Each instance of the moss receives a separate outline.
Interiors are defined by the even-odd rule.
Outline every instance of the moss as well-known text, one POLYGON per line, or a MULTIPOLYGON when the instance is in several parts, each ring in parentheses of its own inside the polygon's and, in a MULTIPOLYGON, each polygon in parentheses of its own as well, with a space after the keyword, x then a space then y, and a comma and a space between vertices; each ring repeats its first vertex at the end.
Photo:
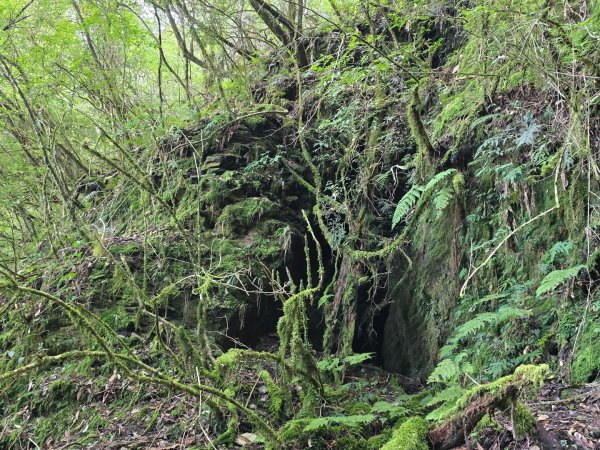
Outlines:
POLYGON ((146 428, 147 430, 152 428, 157 424, 160 417, 160 407, 159 409, 155 409, 151 414, 146 421, 146 428))
POLYGON ((178 403, 177 405, 171 412, 172 417, 175 418, 182 416, 188 412, 188 406, 184 403, 178 403))
POLYGON ((508 391, 516 388, 518 392, 522 393, 527 390, 531 389, 535 389, 543 384, 546 376, 549 371, 548 365, 522 365, 517 368, 514 373, 487 384, 478 385, 468 390, 448 409, 446 403, 428 415, 429 418, 437 420, 441 422, 454 419, 461 416, 463 410, 471 404, 477 398, 486 396, 493 398, 493 401, 498 403, 511 399, 506 397, 508 391))
POLYGON ((132 256, 141 254, 143 252, 143 248, 141 244, 136 242, 132 242, 122 245, 119 244, 111 245, 108 250, 114 255, 117 256, 121 255, 126 256, 132 256))
POLYGON ((305 392, 304 390, 300 393, 302 404, 301 410, 298 414, 299 417, 313 417, 317 415, 321 407, 321 398, 319 394, 313 389, 308 388, 305 392))
POLYGON ((412 417, 406 421, 394 432, 392 437, 380 450, 428 450, 429 448, 426 440, 429 429, 427 421, 420 417, 412 417))
POLYGON ((136 419, 139 420, 143 419, 147 414, 149 409, 149 407, 147 406, 143 406, 138 412, 136 415, 136 419))
POLYGON ((285 400, 285 395, 279 387, 275 382, 271 376, 268 371, 264 370, 260 372, 260 377, 265 384, 266 392, 269 397, 270 402, 269 407, 270 411, 277 417, 280 413, 284 404, 285 400))
POLYGON ((513 417, 514 421, 515 432, 518 437, 524 437, 530 433, 535 427, 537 422, 536 419, 526 405, 522 403, 517 401, 514 406, 514 413, 513 417))
MULTIPOLYGON (((212 237, 209 233, 203 239, 205 242, 212 242, 210 248, 214 255, 218 255, 219 261, 219 272, 223 273, 230 272, 228 273, 236 272, 242 262, 247 261, 247 253, 248 247, 244 246, 243 242, 230 239, 220 239, 211 241, 212 237)), ((211 257, 208 253, 207 257, 211 257)))
POLYGON ((49 355, 55 355, 69 351, 81 349, 84 345, 83 338, 79 330, 72 326, 62 327, 47 334, 43 339, 43 344, 49 355))
POLYGON ((70 380, 64 380, 60 379, 51 383, 48 389, 50 395, 54 396, 53 397, 62 401, 68 401, 75 400, 78 389, 77 385, 74 381, 70 380))
POLYGON ((78 386, 74 381, 67 379, 59 379, 52 382, 48 387, 47 393, 44 395, 38 395, 31 398, 31 405, 38 415, 47 415, 59 409, 67 407, 76 400, 78 390, 78 386))
MULTIPOLYGON (((291 243, 291 237, 294 232, 287 223, 277 220, 269 219, 262 222, 257 229, 257 236, 252 240, 254 241, 250 251, 257 259, 262 261, 269 260, 273 260, 279 257, 286 251, 290 251, 291 243)), ((246 241, 251 236, 246 236, 241 240, 246 241)))
POLYGON ((118 305, 111 308, 105 310, 101 312, 100 318, 111 328, 116 331, 119 331, 127 328, 131 324, 133 323, 133 317, 131 313, 125 309, 124 305, 118 305))
POLYGON ((593 381, 600 371, 600 326, 594 321, 590 320, 585 330, 582 334, 581 340, 576 349, 571 372, 571 380, 576 383, 585 383, 593 381))
POLYGON ((266 198, 248 198, 236 203, 226 206, 216 221, 216 226, 226 237, 231 237, 250 228, 262 218, 267 216, 276 210, 276 204, 266 198))
MULTIPOLYGON (((70 429, 73 425, 73 418, 78 408, 76 404, 59 410, 51 414, 36 419, 33 427, 35 434, 35 440, 40 446, 45 447, 45 444, 51 437, 54 441, 59 442, 64 439, 64 433, 70 429)), ((85 422, 87 431, 85 433, 87 437, 92 437, 97 435, 96 431, 108 423, 102 417, 96 408, 87 408, 82 410, 79 416, 79 423, 85 422)))
POLYGON ((349 415, 357 415, 366 414, 370 412, 371 411, 371 407, 365 402, 358 402, 352 404, 347 408, 346 409, 346 413, 349 415))
POLYGON ((43 444, 50 438, 54 436, 59 436, 64 429, 64 423, 61 421, 56 421, 54 417, 46 417, 38 420, 35 426, 35 437, 37 442, 43 444))
POLYGON ((508 388, 514 386, 521 389, 531 386, 537 387, 542 385, 546 376, 550 368, 546 365, 521 365, 512 374, 501 378, 491 383, 477 386, 466 392, 456 403, 457 409, 462 409, 469 405, 473 399, 479 396, 490 395, 499 398, 503 396, 508 388))
POLYGON ((390 332, 386 331, 382 350, 385 369, 426 378, 434 368, 435 359, 441 346, 446 340, 455 323, 456 317, 454 313, 460 288, 458 272, 459 263, 463 255, 463 249, 460 243, 460 211, 458 207, 449 205, 441 216, 433 206, 422 210, 414 226, 414 233, 408 251, 414 267, 409 273, 402 257, 394 265, 390 279, 391 292, 389 298, 406 298, 411 300, 404 302, 395 302, 391 305, 386 327, 390 327, 390 332))
POLYGON ((497 431, 503 431, 503 426, 496 421, 492 415, 488 413, 483 416, 474 428, 474 431, 477 432, 490 429, 497 431))
POLYGON ((364 438, 360 437, 352 436, 344 436, 336 439, 335 443, 333 447, 334 449, 345 450, 364 450, 368 448, 367 442, 364 438))
POLYGON ((432 167, 431 160, 434 150, 426 131, 419 112, 421 106, 418 92, 419 86, 417 85, 413 90, 411 101, 407 110, 407 119, 411 134, 417 146, 418 152, 416 163, 417 171, 421 179, 425 180, 432 175, 431 172, 432 167))
POLYGON ((215 359, 214 366, 213 374, 216 379, 223 377, 230 371, 235 369, 235 368, 244 356, 244 350, 232 348, 215 359))
POLYGON ((366 445, 367 450, 379 450, 392 438, 393 432, 393 428, 387 428, 384 432, 375 436, 370 437, 367 441, 367 447, 366 445))

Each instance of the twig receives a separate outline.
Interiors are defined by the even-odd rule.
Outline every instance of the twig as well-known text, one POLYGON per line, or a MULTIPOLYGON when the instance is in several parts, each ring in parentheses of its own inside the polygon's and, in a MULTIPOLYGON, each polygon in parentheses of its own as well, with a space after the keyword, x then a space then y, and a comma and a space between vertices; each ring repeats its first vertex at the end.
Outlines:
POLYGON ((530 219, 518 226, 511 232, 501 240, 499 244, 490 252, 483 262, 472 271, 468 276, 461 288, 459 296, 463 297, 470 281, 475 275, 481 269, 487 264, 498 251, 509 239, 528 225, 547 215, 560 207, 558 192, 558 178, 561 165, 560 160, 562 156, 562 151, 559 156, 559 161, 556 170, 554 180, 554 187, 555 205, 545 211, 530 219))

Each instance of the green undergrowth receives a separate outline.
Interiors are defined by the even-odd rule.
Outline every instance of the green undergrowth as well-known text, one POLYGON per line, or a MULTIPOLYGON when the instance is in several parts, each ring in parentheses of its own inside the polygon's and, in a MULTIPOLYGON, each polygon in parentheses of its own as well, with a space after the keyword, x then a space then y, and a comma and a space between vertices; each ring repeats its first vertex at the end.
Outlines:
MULTIPOLYGON (((161 384, 154 396, 185 395, 198 415, 196 428, 216 446, 231 447, 245 431, 269 448, 362 449, 425 449, 428 430, 446 421, 458 420, 473 401, 489 398, 490 405, 512 407, 516 436, 531 433, 533 418, 519 398, 542 383, 548 373, 580 384, 596 380, 600 369, 600 304, 595 286, 600 228, 595 124, 598 108, 593 82, 597 77, 598 4, 575 11, 567 2, 525 1, 516 12, 512 1, 500 0, 431 7, 429 2, 386 2, 385 7, 364 6, 368 16, 341 33, 329 23, 315 27, 329 36, 307 35, 313 54, 309 65, 298 69, 281 54, 248 55, 243 90, 239 76, 217 82, 219 96, 233 95, 192 113, 185 124, 137 142, 138 129, 120 130, 128 144, 99 154, 77 181, 51 179, 58 191, 36 193, 10 210, 9 227, 0 220, 0 374, 16 375, 1 382, 0 419, 9 432, 0 434, 0 445, 15 446, 32 438, 39 446, 64 439, 65 432, 78 429, 83 440, 99 437, 110 415, 152 431, 161 425, 163 409, 144 390, 161 384), (421 394, 407 396, 394 380, 386 384, 356 370, 377 352, 382 368, 429 383, 421 394), (111 413, 98 412, 98 393, 110 393, 111 413), (137 387, 114 392, 105 387, 126 379, 137 387), (77 364, 48 358, 71 353, 82 357, 77 364), (24 215, 20 205, 39 197, 45 200, 24 215), (82 403, 88 412, 73 420, 82 403), (132 418, 125 411, 142 403, 132 418), (89 376, 91 393, 81 380, 89 376)), ((172 439, 186 433, 178 420, 172 439)), ((184 418, 185 411, 173 408, 169 414, 184 418)))
POLYGON ((597 322, 588 322, 581 335, 579 344, 576 348, 571 377, 574 382, 579 383, 584 383, 596 381, 600 373, 600 327, 597 322))

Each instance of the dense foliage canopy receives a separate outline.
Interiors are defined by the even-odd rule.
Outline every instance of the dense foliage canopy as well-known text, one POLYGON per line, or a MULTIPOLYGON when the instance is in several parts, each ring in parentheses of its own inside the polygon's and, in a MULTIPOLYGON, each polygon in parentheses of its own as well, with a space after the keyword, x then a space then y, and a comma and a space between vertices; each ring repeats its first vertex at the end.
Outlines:
POLYGON ((309 0, 2 0, 0 10, 0 448, 110 448, 111 439, 124 446, 178 445, 182 448, 286 448, 391 449, 452 448, 467 441, 487 448, 568 445, 591 449, 600 423, 587 409, 580 411, 576 433, 544 425, 550 414, 535 399, 537 387, 594 390, 600 370, 600 295, 597 290, 600 248, 600 2, 596 0, 309 0))

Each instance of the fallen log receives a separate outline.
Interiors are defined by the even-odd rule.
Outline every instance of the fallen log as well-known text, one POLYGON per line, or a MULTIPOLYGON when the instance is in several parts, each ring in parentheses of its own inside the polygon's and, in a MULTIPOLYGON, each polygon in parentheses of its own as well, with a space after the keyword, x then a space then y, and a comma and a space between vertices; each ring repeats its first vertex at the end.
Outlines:
POLYGON ((524 388, 534 386, 541 386, 548 371, 548 366, 529 366, 518 367, 513 374, 499 379, 491 383, 478 386, 468 391, 456 401, 456 405, 441 418, 441 424, 428 433, 428 440, 433 450, 448 450, 464 443, 467 436, 485 415, 496 409, 505 409, 515 404, 519 395, 524 388))

